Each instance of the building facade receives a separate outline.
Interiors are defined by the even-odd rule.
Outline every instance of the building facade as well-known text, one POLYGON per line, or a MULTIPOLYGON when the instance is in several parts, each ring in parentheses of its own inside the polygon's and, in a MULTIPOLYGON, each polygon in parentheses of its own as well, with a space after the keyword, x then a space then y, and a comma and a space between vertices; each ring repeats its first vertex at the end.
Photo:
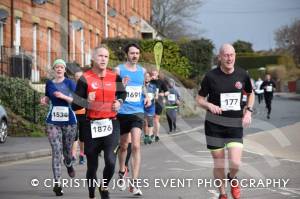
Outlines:
MULTIPOLYGON (((1 0, 0 5, 0 64, 1 74, 11 75, 11 67, 19 68, 24 66, 25 61, 21 63, 16 59, 12 59, 12 57, 25 56, 32 63, 31 67, 31 75, 30 79, 35 82, 46 76, 54 59, 58 58, 62 58, 69 62, 75 62, 83 66, 89 65, 91 61, 91 50, 105 38, 141 38, 145 37, 149 38, 149 29, 145 28, 149 23, 151 15, 152 4, 151 0, 1 0)), ((21 70, 26 72, 26 68, 21 70)))

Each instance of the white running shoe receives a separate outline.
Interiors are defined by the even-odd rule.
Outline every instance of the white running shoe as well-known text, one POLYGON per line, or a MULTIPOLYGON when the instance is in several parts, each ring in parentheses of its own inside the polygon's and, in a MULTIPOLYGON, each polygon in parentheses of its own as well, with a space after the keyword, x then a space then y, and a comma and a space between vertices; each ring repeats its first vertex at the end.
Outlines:
POLYGON ((143 195, 141 189, 137 187, 133 186, 130 186, 129 191, 135 196, 142 196, 143 195))

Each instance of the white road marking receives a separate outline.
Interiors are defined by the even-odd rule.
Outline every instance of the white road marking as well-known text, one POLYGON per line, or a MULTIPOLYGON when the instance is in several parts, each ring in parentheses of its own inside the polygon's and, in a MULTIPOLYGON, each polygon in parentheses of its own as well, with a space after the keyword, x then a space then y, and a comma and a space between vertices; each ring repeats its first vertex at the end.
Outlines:
POLYGON ((10 162, 5 162, 7 163, 0 164, 0 167, 4 167, 18 165, 23 164, 30 163, 38 161, 47 160, 45 159, 49 159, 53 158, 51 156, 47 156, 47 157, 36 158, 32 159, 22 160, 10 162))

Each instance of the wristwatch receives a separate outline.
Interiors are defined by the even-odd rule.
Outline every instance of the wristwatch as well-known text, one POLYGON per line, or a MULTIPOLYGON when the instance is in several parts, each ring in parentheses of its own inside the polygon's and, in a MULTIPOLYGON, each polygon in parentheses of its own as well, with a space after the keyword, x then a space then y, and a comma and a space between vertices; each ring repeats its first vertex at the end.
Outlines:
POLYGON ((252 113, 253 111, 254 110, 250 107, 248 107, 245 109, 252 113))

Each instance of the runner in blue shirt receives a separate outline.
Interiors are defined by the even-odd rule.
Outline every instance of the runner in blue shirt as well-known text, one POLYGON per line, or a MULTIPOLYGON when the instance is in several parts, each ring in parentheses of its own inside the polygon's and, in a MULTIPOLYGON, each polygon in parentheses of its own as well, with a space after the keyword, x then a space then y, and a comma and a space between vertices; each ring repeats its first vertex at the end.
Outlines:
POLYGON ((65 61, 61 59, 56 59, 53 64, 54 76, 55 76, 53 80, 47 80, 46 85, 45 97, 41 99, 42 104, 46 104, 49 100, 50 108, 46 120, 46 131, 52 150, 52 166, 55 183, 53 190, 57 196, 63 195, 62 188, 60 184, 61 173, 61 169, 62 153, 64 157, 64 163, 67 169, 68 173, 71 178, 75 177, 75 171, 72 165, 72 147, 76 134, 77 126, 77 122, 75 114, 72 110, 70 105, 73 100, 72 94, 75 90, 75 83, 71 80, 65 77, 64 75, 66 71, 66 65, 65 61))
POLYGON ((150 73, 147 72, 145 76, 145 88, 147 91, 148 98, 151 100, 151 105, 148 107, 144 107, 145 114, 145 118, 144 133, 145 134, 144 139, 144 144, 151 144, 153 140, 151 138, 153 135, 154 120, 155 112, 155 101, 158 97, 158 94, 156 85, 151 82, 151 77, 150 73))

